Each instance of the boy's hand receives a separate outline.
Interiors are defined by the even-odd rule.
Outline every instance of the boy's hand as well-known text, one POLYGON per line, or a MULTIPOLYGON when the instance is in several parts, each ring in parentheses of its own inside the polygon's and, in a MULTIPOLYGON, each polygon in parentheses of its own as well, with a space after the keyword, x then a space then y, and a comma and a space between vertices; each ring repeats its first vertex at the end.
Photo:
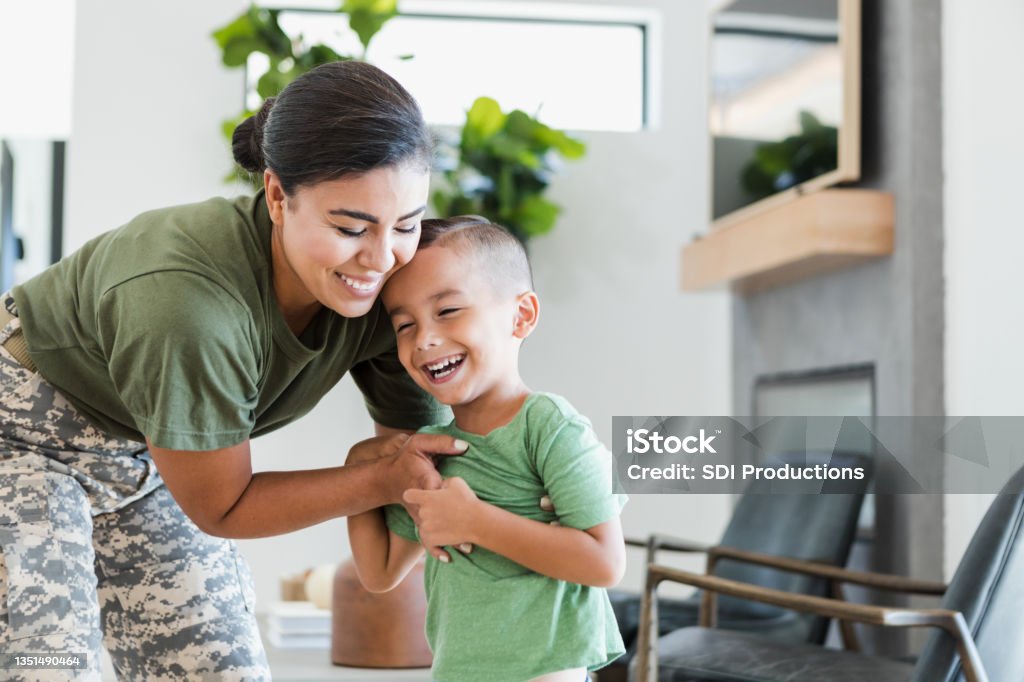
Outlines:
POLYGON ((458 545, 461 550, 466 551, 465 545, 473 541, 474 535, 473 521, 475 520, 480 501, 463 479, 456 477, 443 480, 440 490, 409 489, 404 492, 403 499, 406 503, 417 506, 419 518, 419 529, 421 540, 426 547, 436 547, 458 545))

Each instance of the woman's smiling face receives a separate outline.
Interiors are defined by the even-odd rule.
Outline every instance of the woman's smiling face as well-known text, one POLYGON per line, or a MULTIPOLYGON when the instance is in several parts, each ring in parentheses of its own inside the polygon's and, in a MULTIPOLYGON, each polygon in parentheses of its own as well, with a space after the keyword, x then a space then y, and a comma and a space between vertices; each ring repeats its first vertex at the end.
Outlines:
POLYGON ((414 256, 420 236, 419 224, 428 198, 429 174, 416 167, 401 166, 379 168, 368 172, 298 188, 292 197, 286 196, 272 170, 266 173, 267 201, 274 227, 273 244, 275 294, 285 315, 320 304, 346 317, 359 317, 369 312, 386 280, 414 256))

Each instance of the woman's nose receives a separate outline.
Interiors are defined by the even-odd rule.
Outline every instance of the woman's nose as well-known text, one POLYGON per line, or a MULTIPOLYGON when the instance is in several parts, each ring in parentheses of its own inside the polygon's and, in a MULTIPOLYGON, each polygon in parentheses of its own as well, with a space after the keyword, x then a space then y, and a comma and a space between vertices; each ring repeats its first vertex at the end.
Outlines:
POLYGON ((391 239, 386 235, 364 241, 359 256, 359 264, 369 270, 384 274, 390 271, 396 262, 391 239))

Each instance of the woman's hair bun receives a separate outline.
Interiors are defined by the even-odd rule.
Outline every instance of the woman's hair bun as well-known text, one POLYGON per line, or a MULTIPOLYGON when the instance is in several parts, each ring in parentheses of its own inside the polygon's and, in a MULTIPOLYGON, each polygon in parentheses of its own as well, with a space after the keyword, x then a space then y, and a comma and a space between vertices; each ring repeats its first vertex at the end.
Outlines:
POLYGON ((264 129, 275 100, 274 96, 266 99, 258 112, 243 121, 236 127, 232 137, 232 150, 235 161, 244 169, 252 173, 262 174, 266 167, 266 162, 263 147, 264 129))

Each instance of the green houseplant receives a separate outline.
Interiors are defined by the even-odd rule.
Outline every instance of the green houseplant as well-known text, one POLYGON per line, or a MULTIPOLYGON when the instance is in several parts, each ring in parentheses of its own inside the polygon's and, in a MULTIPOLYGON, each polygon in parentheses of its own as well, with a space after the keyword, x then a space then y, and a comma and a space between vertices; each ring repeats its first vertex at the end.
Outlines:
MULTIPOLYGON (((432 204, 438 215, 481 214, 508 228, 521 242, 552 230, 561 208, 542 196, 562 159, 578 159, 586 152, 583 143, 517 109, 505 114, 495 100, 481 96, 472 105, 456 142, 442 147, 447 153, 439 156, 440 188, 432 195, 432 204)), ((302 36, 290 37, 278 24, 279 11, 254 6, 212 34, 222 52, 223 64, 235 68, 244 67, 250 55, 256 51, 267 56, 269 68, 256 85, 261 98, 273 97, 298 76, 322 64, 338 60, 366 59, 369 43, 391 18, 398 15, 397 0, 345 0, 337 11, 348 16, 349 28, 359 36, 362 53, 344 55, 323 44, 308 44, 302 36)), ((222 123, 222 131, 229 142, 236 126, 255 112, 247 109, 222 123)), ((259 188, 263 179, 253 177, 236 166, 225 180, 243 180, 259 188)))
MULTIPOLYGON (((269 69, 257 82, 257 92, 263 100, 278 95, 288 83, 313 68, 332 61, 359 59, 364 60, 371 40, 389 19, 397 15, 397 0, 345 0, 337 11, 347 15, 350 29, 356 33, 362 46, 361 55, 342 55, 327 45, 306 43, 302 36, 290 37, 277 23, 280 11, 253 6, 229 23, 213 32, 212 36, 222 51, 222 61, 227 67, 240 68, 245 66, 250 55, 255 52, 264 54, 269 62, 269 69)), ((229 143, 237 125, 256 112, 246 108, 236 116, 222 122, 222 131, 229 143)), ((262 186, 262 178, 256 178, 236 166, 225 179, 246 181, 256 187, 262 186)))
POLYGON ((442 169, 443 184, 431 197, 434 207, 440 215, 481 214, 504 226, 523 242, 552 230, 561 208, 543 196, 560 159, 579 159, 586 151, 582 142, 547 126, 519 109, 504 114, 496 100, 481 96, 471 106, 459 137, 455 159, 442 169))

